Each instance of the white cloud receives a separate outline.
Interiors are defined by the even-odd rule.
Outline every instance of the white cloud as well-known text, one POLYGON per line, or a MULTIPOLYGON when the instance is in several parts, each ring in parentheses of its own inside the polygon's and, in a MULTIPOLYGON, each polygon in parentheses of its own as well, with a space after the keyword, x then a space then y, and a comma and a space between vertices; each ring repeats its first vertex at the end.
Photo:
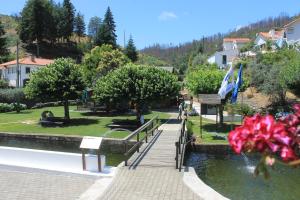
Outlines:
POLYGON ((175 13, 167 11, 164 11, 159 15, 158 19, 161 21, 165 21, 172 20, 178 18, 178 17, 175 13))

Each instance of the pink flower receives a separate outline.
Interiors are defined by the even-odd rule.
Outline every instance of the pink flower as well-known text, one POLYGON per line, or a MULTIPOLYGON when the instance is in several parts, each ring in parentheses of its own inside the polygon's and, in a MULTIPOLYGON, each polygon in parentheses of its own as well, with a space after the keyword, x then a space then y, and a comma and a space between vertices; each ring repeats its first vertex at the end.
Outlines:
POLYGON ((286 117, 285 120, 276 121, 274 117, 270 115, 262 116, 258 114, 251 117, 246 117, 244 120, 243 125, 238 127, 234 130, 229 133, 228 138, 229 142, 233 149, 237 154, 241 153, 242 151, 247 152, 257 151, 263 153, 269 154, 271 153, 275 154, 279 153, 283 161, 288 161, 297 159, 296 152, 293 150, 300 147, 300 103, 294 106, 296 114, 292 114, 286 117))
POLYGON ((292 149, 288 147, 284 146, 281 150, 281 154, 280 154, 282 159, 285 161, 294 160, 296 158, 292 149))

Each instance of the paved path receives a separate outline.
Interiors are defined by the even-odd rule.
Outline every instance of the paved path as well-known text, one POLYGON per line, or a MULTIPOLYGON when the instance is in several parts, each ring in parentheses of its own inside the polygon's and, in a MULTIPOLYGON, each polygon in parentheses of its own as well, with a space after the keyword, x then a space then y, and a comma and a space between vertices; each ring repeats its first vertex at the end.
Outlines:
POLYGON ((144 149, 144 153, 137 153, 133 155, 133 158, 140 158, 135 162, 131 160, 128 163, 132 165, 128 167, 122 167, 111 185, 105 193, 99 200, 151 200, 149 199, 158 200, 188 200, 201 199, 196 195, 183 183, 183 173, 181 173, 175 169, 175 142, 178 138, 180 126, 180 122, 172 118, 168 123, 161 126, 157 135, 153 137, 148 148, 144 149))
POLYGON ((61 173, 25 168, 6 166, 0 165, 0 192, 1 190, 0 200, 74 200, 76 199, 95 182, 95 178, 86 176, 79 176, 72 174, 61 173))

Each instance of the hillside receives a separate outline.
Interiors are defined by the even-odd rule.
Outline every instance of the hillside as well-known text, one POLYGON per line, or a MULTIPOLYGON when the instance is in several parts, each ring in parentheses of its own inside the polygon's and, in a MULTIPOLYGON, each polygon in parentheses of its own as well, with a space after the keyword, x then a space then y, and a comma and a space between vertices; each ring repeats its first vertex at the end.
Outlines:
POLYGON ((14 47, 16 44, 16 43, 18 36, 17 31, 18 25, 17 21, 13 17, 5 15, 0 14, 0 20, 2 23, 4 27, 6 34, 7 40, 7 44, 8 48, 14 47))
POLYGON ((192 58, 199 53, 203 53, 207 55, 211 55, 216 51, 223 49, 222 48, 223 37, 248 37, 254 40, 256 33, 263 31, 268 31, 272 28, 277 27, 282 27, 286 24, 294 19, 300 15, 290 16, 283 14, 276 17, 270 17, 248 25, 237 30, 233 30, 226 33, 220 33, 197 40, 175 46, 162 45, 156 44, 152 46, 143 49, 141 52, 148 55, 154 56, 180 69, 187 69, 188 62, 191 56, 192 58))

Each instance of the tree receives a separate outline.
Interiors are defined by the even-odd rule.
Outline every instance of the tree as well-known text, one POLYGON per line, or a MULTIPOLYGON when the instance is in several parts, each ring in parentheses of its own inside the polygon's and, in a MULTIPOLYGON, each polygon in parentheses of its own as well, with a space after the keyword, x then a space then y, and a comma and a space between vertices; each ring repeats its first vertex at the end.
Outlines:
POLYGON ((94 17, 92 17, 89 22, 88 27, 88 35, 94 39, 94 41, 100 28, 101 24, 102 23, 101 18, 100 18, 96 16, 94 17))
POLYGON ((195 95, 202 94, 217 94, 220 87, 223 79, 224 77, 224 72, 217 70, 201 69, 199 69, 195 71, 191 71, 187 76, 186 81, 186 85, 188 89, 191 93, 195 95))
POLYGON ((127 45, 125 49, 125 54, 132 62, 136 62, 138 59, 138 55, 137 50, 134 43, 132 36, 131 35, 127 45))
POLYGON ((284 49, 273 53, 272 52, 261 55, 258 56, 256 60, 252 65, 250 69, 251 75, 251 84, 257 87, 259 91, 260 91, 270 96, 270 99, 273 104, 282 105, 286 105, 286 93, 288 89, 296 89, 300 74, 300 55, 298 51, 288 49, 284 49))
POLYGON ((108 72, 118 68, 125 65, 129 62, 129 60, 125 55, 123 52, 118 49, 112 49, 114 48, 110 45, 103 45, 100 47, 96 47, 92 49, 90 53, 85 55, 83 63, 83 68, 85 79, 89 84, 90 85, 92 85, 95 80, 107 74, 108 72))
POLYGON ((115 24, 112 12, 111 13, 110 7, 108 7, 105 15, 104 18, 103 22, 100 27, 96 40, 96 44, 100 46, 104 44, 109 44, 116 48, 117 46, 116 40, 117 36, 115 32, 116 25, 115 24))
POLYGON ((63 20, 61 21, 65 22, 63 24, 63 37, 68 40, 72 34, 74 29, 74 22, 75 10, 73 4, 69 1, 71 0, 64 0, 63 3, 63 20))
MULTIPOLYGON (((223 79, 224 77, 224 72, 220 71, 221 70, 211 69, 199 68, 198 70, 192 71, 189 72, 186 79, 186 86, 190 92, 194 95, 198 96, 198 94, 217 94, 220 87, 223 79)), ((220 124, 223 124, 223 106, 225 103, 223 100, 219 110, 220 118, 220 124)))
POLYGON ((132 65, 132 64, 120 68, 116 70, 112 71, 105 76, 98 80, 94 88, 94 98, 99 102, 108 106, 112 106, 125 101, 135 106, 137 119, 138 120, 143 111, 150 103, 157 102, 161 100, 170 99, 174 99, 178 95, 180 87, 177 81, 177 77, 174 75, 164 70, 160 69, 156 67, 142 66, 132 65))
POLYGON ((20 37, 23 42, 28 43, 32 42, 36 40, 38 44, 39 43, 44 39, 51 39, 51 32, 53 32, 53 24, 54 26, 53 20, 54 22, 53 17, 51 11, 51 6, 48 0, 29 0, 26 4, 22 11, 21 17, 22 15, 20 26, 20 37))
POLYGON ((65 119, 70 120, 69 109, 69 105, 68 100, 75 99, 79 97, 81 92, 85 87, 81 74, 77 65, 70 59, 62 58, 54 61, 54 63, 42 68, 35 72, 31 74, 30 80, 25 88, 25 93, 28 98, 34 98, 42 100, 58 100, 64 102, 64 115, 65 119))
POLYGON ((2 59, 8 55, 8 51, 6 47, 7 43, 7 41, 5 35, 5 31, 2 23, 0 20, 0 62, 1 62, 5 59, 2 59))
POLYGON ((75 16, 74 27, 74 31, 77 35, 79 38, 84 36, 85 34, 85 27, 84 16, 79 13, 78 12, 76 18, 75 16))
POLYGON ((60 3, 56 4, 54 3, 56 2, 52 2, 53 10, 52 14, 53 16, 55 27, 55 31, 56 39, 60 39, 63 38, 64 34, 64 20, 63 22, 64 14, 64 10, 61 4, 60 3))

